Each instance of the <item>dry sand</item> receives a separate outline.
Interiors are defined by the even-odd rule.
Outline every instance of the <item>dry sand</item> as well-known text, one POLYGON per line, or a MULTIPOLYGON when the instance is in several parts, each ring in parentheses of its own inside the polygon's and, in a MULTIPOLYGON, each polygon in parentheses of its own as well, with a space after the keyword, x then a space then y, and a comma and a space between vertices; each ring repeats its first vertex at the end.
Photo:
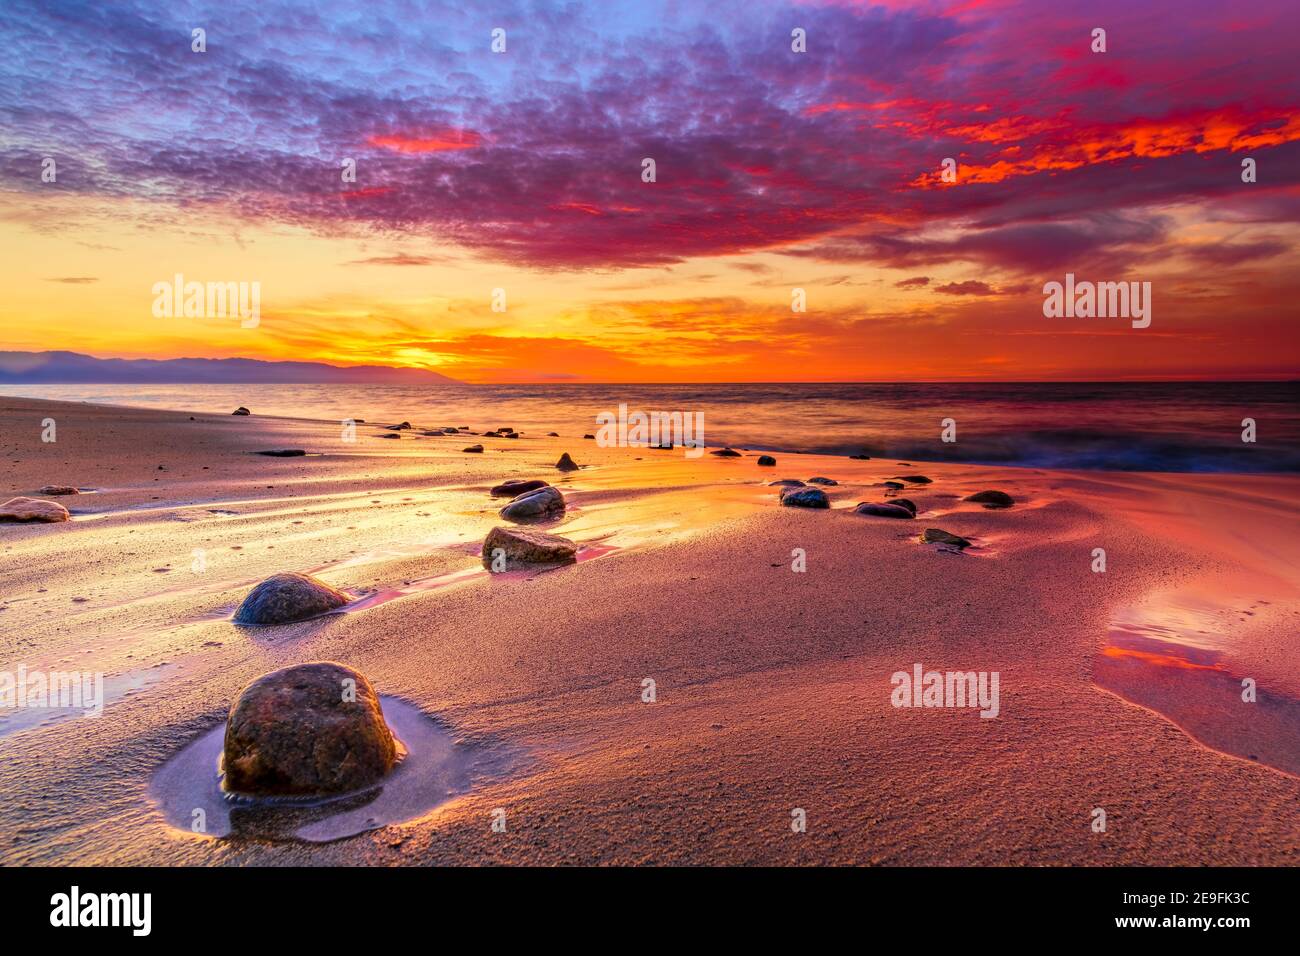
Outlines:
MULTIPOLYGON (((98 491, 61 500, 74 514, 67 524, 0 526, 0 668, 103 670, 113 690, 102 717, 33 722, 20 711, 0 718, 0 862, 11 864, 849 863, 878 864, 1291 864, 1300 863, 1300 738, 1285 738, 1299 698, 1296 477, 1090 474, 777 454, 778 467, 647 449, 602 449, 557 423, 558 438, 378 437, 372 424, 346 444, 337 423, 176 413, 0 398, 4 498, 63 483, 98 491), (271 668, 313 659, 337 660, 365 672, 380 692, 412 702, 450 736, 466 779, 414 819, 329 843, 215 838, 170 826, 150 791, 161 768, 221 721, 240 687, 271 668), (536 477, 563 488, 571 511, 553 530, 584 544, 583 561, 543 573, 487 575, 476 547, 499 519, 487 488, 503 479, 536 477), (366 599, 358 609, 276 629, 239 630, 228 616, 252 585, 281 569, 308 572, 366 599), (894 709, 890 675, 920 662, 928 669, 1000 672, 1000 716, 982 720, 974 709, 894 709), (881 480, 916 472, 935 482, 906 493, 923 511, 915 523, 863 517, 848 508, 882 496, 881 480), (829 512, 781 508, 768 480, 835 477, 829 512), (955 555, 917 541, 926 526, 971 537, 979 548, 955 555), (958 500, 985 487, 1008 490, 1019 504, 994 512, 958 500), (1237 698, 1244 676, 1257 680, 1267 720, 1237 698), (1145 643, 1162 621, 1174 622, 1167 654, 1145 643), (251 451, 301 446, 319 456, 277 459, 251 451), (587 468, 566 477, 551 466, 564 450, 587 468), (1091 571, 1094 547, 1107 549, 1107 573, 1091 571), (57 443, 41 442, 43 418, 57 421, 57 443), (791 831, 792 808, 806 810, 807 833, 791 831), (794 548, 806 550, 807 572, 791 571, 794 548), (657 702, 642 702, 643 679, 656 681, 657 702), (1096 807, 1107 811, 1106 833, 1091 830, 1096 807)), ((509 422, 414 422, 487 429, 509 422)))

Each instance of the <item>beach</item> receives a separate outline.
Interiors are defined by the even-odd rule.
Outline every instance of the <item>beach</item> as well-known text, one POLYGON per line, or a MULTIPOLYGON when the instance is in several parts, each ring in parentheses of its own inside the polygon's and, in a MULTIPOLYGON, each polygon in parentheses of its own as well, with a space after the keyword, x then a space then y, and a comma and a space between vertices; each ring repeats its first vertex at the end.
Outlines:
POLYGON ((502 421, 418 421, 399 407, 347 437, 339 422, 0 398, 5 499, 57 483, 77 486, 67 523, 0 525, 0 669, 103 671, 108 692, 101 717, 0 715, 0 862, 7 864, 331 865, 586 864, 1294 865, 1300 852, 1300 687, 1297 475, 1071 471, 777 452, 777 464, 648 448, 601 448, 557 411, 553 437, 528 427, 516 440, 482 435, 502 421), (365 674, 380 694, 409 704, 447 744, 445 791, 343 839, 218 836, 188 828, 158 774, 222 722, 242 687, 269 670, 306 661, 338 661, 365 674), (478 553, 504 502, 488 490, 505 479, 546 479, 566 496, 566 517, 545 527, 581 545, 576 564, 489 574, 478 553), (229 617, 252 586, 281 570, 310 573, 356 598, 340 612, 277 628, 238 628, 229 617), (924 670, 997 672, 1001 701, 991 720, 975 709, 895 707, 891 675, 924 670), (933 481, 905 489, 919 516, 904 522, 854 514, 857 502, 887 500, 883 481, 920 474, 933 481), (771 480, 829 476, 830 509, 782 508, 771 480), (974 542, 963 552, 920 542, 924 528, 941 528, 974 542), (986 488, 1008 492, 1016 504, 995 511, 961 499, 986 488), (385 441, 383 426, 407 419, 416 427, 385 441), (553 466, 565 451, 584 467, 566 475, 553 466), (421 430, 465 425, 465 434, 420 435, 421 430), (281 458, 254 454, 288 447, 309 455, 281 458), (1259 690, 1255 703, 1240 699, 1245 678, 1259 690), (45 418, 56 421, 57 441, 42 441, 45 418))

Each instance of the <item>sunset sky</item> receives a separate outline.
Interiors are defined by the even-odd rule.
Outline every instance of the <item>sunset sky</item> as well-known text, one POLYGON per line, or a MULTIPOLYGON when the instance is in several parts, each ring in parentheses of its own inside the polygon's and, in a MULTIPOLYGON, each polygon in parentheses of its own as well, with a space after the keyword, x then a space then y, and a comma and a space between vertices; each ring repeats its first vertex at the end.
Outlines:
POLYGON ((1300 6, 1293 0, 1228 3, 1163 0, 1080 3, 964 0, 792 3, 720 0, 561 2, 64 2, 8 0, 0 8, 0 275, 0 350, 69 349, 103 357, 243 356, 428 367, 463 381, 759 381, 1295 377, 1300 369, 1300 6), (1042 286, 1070 272, 1082 280, 1152 282, 1153 324, 1137 331, 1124 319, 1045 319, 1042 286), (227 318, 155 318, 151 286, 179 272, 188 280, 261 282, 261 324, 250 330, 227 318), (958 160, 958 182, 940 180, 944 158, 958 160), (1107 52, 1091 53, 1093 28, 1105 28, 1107 52), (791 51, 792 29, 806 30, 807 53, 791 51), (193 28, 206 30, 207 53, 191 51, 193 28), (794 287, 806 291, 807 312, 791 313, 794 287), (642 182, 642 158, 655 159, 657 182, 642 182), (1242 183, 1245 157, 1257 161, 1257 183, 1242 183), (56 160, 57 181, 41 182, 43 158, 56 160), (493 28, 506 30, 506 52, 491 52, 493 28), (492 312, 492 289, 505 289, 507 311, 492 312), (355 184, 340 175, 347 158, 356 160, 355 184))

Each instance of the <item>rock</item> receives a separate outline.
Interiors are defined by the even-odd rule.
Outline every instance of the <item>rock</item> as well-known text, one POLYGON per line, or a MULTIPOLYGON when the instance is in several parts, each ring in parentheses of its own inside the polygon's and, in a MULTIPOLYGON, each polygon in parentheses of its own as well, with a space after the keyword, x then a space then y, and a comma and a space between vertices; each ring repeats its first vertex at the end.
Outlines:
POLYGON ((482 559, 485 566, 491 566, 498 549, 504 552, 507 567, 513 563, 565 563, 575 561, 577 546, 575 542, 564 537, 530 529, 518 528, 495 527, 487 535, 482 548, 482 559))
POLYGON ((245 407, 241 406, 234 410, 231 414, 235 416, 247 416, 251 415, 250 410, 245 407))
POLYGON ((870 460, 870 456, 865 454, 849 455, 848 457, 852 460, 870 460))
POLYGON ((928 528, 923 532, 922 540, 927 543, 935 543, 947 545, 961 549, 972 546, 972 542, 964 538, 939 529, 928 528))
POLYGON ((68 496, 81 494, 79 489, 73 486, 45 485, 38 490, 38 494, 53 496, 68 496))
POLYGON ((384 434, 375 436, 382 439, 400 439, 400 435, 393 433, 388 434, 384 434))
POLYGON ((255 454, 274 457, 298 457, 306 455, 306 451, 302 449, 278 449, 276 450, 266 450, 254 452, 255 454))
POLYGON ((508 439, 517 439, 520 437, 519 433, 510 432, 512 433, 502 433, 501 437, 508 439))
POLYGON ((510 426, 504 426, 496 429, 497 433, 512 433, 516 430, 510 426))
POLYGON ((905 485, 897 481, 889 480, 882 483, 887 488, 898 490, 904 489, 905 485))
POLYGON ((890 503, 860 503, 854 511, 859 514, 898 519, 914 519, 914 513, 905 507, 890 503))
POLYGON ((558 470, 569 472, 580 470, 580 466, 573 461, 568 452, 565 452, 557 462, 555 466, 558 470))
POLYGON ((838 481, 824 477, 818 476, 808 479, 808 484, 818 484, 826 486, 838 486, 838 481))
POLYGON ((285 667, 258 678, 243 689, 230 709, 225 735, 223 761, 226 788, 234 792, 267 795, 309 795, 342 793, 373 785, 392 769, 397 759, 397 745, 384 719, 375 690, 363 674, 334 662, 313 662, 285 667))
POLYGON ((709 453, 712 455, 720 457, 741 457, 740 453, 728 447, 723 447, 725 448, 715 450, 709 453))
POLYGON ((983 504, 987 508, 994 509, 1011 507, 1014 503, 1014 499, 1006 493, 998 490, 985 490, 966 497, 965 501, 983 504))
POLYGON ((468 453, 484 453, 484 446, 480 444, 474 444, 476 445, 469 446, 463 449, 463 452, 468 453))
POLYGON ((404 421, 395 425, 385 426, 388 430, 393 431, 410 430, 412 427, 408 421, 404 421))
POLYGON ((492 488, 489 493, 494 497, 516 497, 524 493, 549 486, 549 482, 538 479, 532 480, 510 480, 492 488))
POLYGON ((443 434, 454 435, 458 434, 459 430, 455 427, 445 427, 441 430, 443 434))
POLYGON ((548 486, 518 495, 498 512, 504 518, 514 521, 526 521, 541 520, 562 514, 565 510, 565 502, 562 494, 555 487, 548 486))
POLYGON ((900 480, 914 484, 928 484, 932 483, 932 479, 921 475, 909 475, 905 476, 900 476, 900 480))
POLYGON ((901 506, 909 510, 914 517, 918 509, 915 503, 908 499, 904 498, 890 498, 889 504, 901 506))
POLYGON ((587 440, 595 440, 595 436, 591 434, 585 434, 584 433, 583 438, 587 440))
POLYGON ((776 466, 776 460, 774 457, 767 455, 761 455, 757 460, 757 464, 761 466, 776 466))
POLYGON ((768 483, 769 487, 783 486, 788 487, 805 487, 805 483, 796 479, 780 479, 768 483))
POLYGON ((781 505, 789 507, 816 508, 820 509, 829 508, 829 501, 824 491, 819 488, 805 487, 799 488, 789 488, 782 492, 780 500, 781 505))
POLYGON ((68 521, 70 517, 69 511, 62 505, 56 502, 19 496, 0 504, 0 521, 30 522, 49 523, 68 521))
POLYGON ((267 626, 299 621, 320 615, 349 603, 352 598, 315 577, 294 572, 283 572, 273 575, 252 589, 236 611, 233 619, 236 624, 252 626, 267 626))
POLYGON ((558 433, 553 432, 549 432, 547 433, 548 437, 559 437, 558 433))

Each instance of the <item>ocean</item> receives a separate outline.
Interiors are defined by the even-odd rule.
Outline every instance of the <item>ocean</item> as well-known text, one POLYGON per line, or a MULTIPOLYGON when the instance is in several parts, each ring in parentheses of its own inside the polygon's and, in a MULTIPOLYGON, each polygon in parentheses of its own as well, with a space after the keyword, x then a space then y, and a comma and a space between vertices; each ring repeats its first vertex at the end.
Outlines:
POLYGON ((596 415, 626 404, 629 411, 703 413, 705 442, 754 449, 845 455, 861 453, 900 460, 946 461, 1052 468, 1179 472, 1300 472, 1300 383, 1194 383, 806 384, 593 385, 585 384, 388 386, 384 385, 3 385, 0 390, 9 395, 227 414, 241 404, 256 414, 389 423, 407 419, 418 427, 466 425, 476 431, 506 426, 525 432, 554 430, 577 437, 596 430, 596 415), (1254 419, 1256 441, 1243 442, 1243 419, 1254 419), (945 419, 955 422, 955 441, 942 441, 945 419))

